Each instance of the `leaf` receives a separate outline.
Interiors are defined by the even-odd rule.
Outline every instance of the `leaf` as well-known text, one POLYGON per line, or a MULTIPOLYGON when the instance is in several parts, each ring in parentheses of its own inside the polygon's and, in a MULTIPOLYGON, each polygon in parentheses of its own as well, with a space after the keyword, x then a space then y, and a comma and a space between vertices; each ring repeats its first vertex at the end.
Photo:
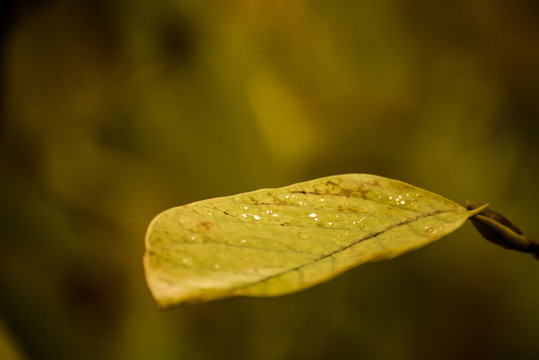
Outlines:
POLYGON ((144 263, 148 285, 160 308, 168 308, 184 303, 193 303, 234 296, 276 296, 301 290, 330 279, 343 272, 362 263, 391 258, 425 245, 457 229, 470 217, 484 208, 468 211, 463 207, 443 197, 400 181, 364 174, 349 174, 322 178, 276 189, 264 189, 232 196, 210 199, 170 209, 160 214, 151 222, 146 235, 146 249, 144 263))

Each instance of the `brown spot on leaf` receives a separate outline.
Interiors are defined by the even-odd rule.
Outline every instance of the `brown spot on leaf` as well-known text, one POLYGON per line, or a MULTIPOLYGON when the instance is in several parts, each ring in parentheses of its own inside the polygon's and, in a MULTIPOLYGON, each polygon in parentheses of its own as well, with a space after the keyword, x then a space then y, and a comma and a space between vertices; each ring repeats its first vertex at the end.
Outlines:
POLYGON ((208 231, 212 230, 214 225, 212 222, 205 220, 198 222, 198 227, 200 231, 208 231))
POLYGON ((273 198, 274 202, 274 204, 261 203, 261 205, 272 205, 276 204, 281 205, 285 203, 275 195, 273 194, 267 194, 269 195, 273 198))

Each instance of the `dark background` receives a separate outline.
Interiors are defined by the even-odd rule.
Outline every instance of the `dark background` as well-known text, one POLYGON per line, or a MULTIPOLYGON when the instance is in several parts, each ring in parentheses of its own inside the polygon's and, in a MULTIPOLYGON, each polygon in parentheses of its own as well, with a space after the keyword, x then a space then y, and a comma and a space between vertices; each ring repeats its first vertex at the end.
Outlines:
POLYGON ((0 165, 0 357, 38 359, 362 359, 539 359, 539 263, 530 256, 504 250, 484 241, 469 224, 432 245, 388 262, 368 264, 302 293, 271 299, 232 299, 158 312, 145 283, 142 262, 145 229, 152 218, 165 209, 201 199, 278 186, 339 173, 370 173, 403 180, 463 203, 467 199, 490 204, 516 222, 530 237, 539 237, 537 214, 539 174, 539 9, 536 1, 311 1, 302 0, 136 1, 27 0, 2 2, 0 165))

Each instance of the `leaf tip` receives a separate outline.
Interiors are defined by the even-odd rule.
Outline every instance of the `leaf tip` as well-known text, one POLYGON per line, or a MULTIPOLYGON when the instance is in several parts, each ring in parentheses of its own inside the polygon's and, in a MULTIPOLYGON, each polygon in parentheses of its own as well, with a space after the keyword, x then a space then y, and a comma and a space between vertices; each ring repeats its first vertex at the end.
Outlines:
POLYGON ((489 203, 482 205, 478 205, 477 203, 466 200, 466 206, 467 210, 469 210, 471 214, 470 217, 477 215, 484 211, 489 205, 489 203))

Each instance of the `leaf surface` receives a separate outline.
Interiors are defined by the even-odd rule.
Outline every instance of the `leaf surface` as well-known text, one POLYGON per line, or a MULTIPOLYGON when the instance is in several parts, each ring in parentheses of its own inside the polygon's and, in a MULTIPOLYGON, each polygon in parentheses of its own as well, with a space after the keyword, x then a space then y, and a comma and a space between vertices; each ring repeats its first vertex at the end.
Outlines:
POLYGON ((184 303, 193 303, 234 296, 276 296, 301 290, 330 279, 343 272, 364 262, 391 258, 425 245, 455 230, 463 224, 467 218, 481 211, 483 207, 471 211, 443 197, 400 181, 364 174, 349 174, 322 178, 275 189, 264 189, 232 196, 210 199, 170 209, 160 214, 151 222, 146 235, 146 250, 144 264, 148 285, 160 308, 168 308, 184 303))

